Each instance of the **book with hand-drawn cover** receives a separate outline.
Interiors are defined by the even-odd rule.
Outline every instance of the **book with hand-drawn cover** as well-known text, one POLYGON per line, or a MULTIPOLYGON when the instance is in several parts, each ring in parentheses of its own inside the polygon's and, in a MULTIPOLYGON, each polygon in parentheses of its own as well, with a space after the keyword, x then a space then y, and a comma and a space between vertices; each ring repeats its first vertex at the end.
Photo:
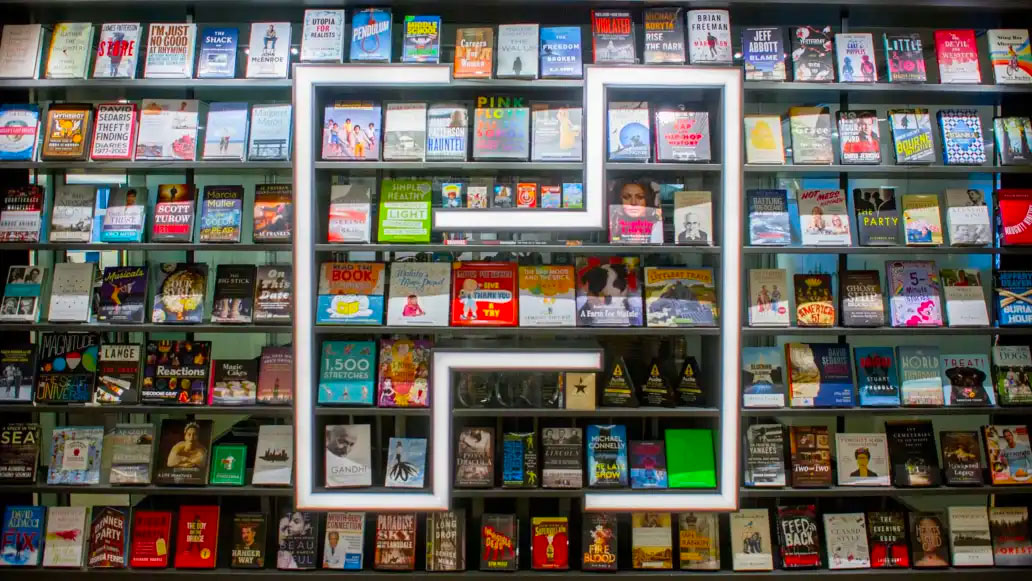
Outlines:
POLYGON ((891 321, 892 327, 938 327, 943 325, 938 273, 933 261, 888 261, 886 265, 891 321))

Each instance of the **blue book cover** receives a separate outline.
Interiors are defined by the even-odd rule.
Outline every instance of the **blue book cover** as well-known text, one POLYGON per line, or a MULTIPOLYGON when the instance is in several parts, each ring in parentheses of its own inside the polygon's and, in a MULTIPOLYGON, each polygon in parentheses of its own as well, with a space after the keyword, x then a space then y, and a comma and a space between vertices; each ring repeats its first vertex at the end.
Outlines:
POLYGON ((324 341, 322 347, 318 400, 318 404, 338 404, 373 405, 375 373, 375 359, 376 347, 373 341, 324 341))
POLYGON ((45 506, 6 506, 2 526, 2 542, 0 542, 0 566, 36 567, 40 565, 43 549, 43 530, 45 519, 45 506))
POLYGON ((440 59, 440 49, 441 17, 424 15, 407 15, 404 21, 404 30, 402 62, 417 63, 438 63, 440 59))
POLYGON ((352 32, 350 50, 350 62, 391 62, 391 45, 392 33, 391 29, 392 15, 389 9, 368 8, 354 12, 352 18, 352 32))
POLYGON ((397 438, 393 437, 389 439, 385 483, 385 487, 423 488, 425 479, 427 439, 423 438, 397 438))
POLYGON ((248 104, 244 102, 217 102, 210 105, 205 130, 202 158, 206 160, 244 160, 247 141, 248 123, 248 104))
POLYGON ((32 161, 35 150, 39 131, 39 106, 35 104, 5 104, 0 106, 0 160, 13 160, 32 161))
POLYGON ((659 489, 668 487, 668 481, 666 465, 665 442, 661 441, 632 441, 630 445, 630 470, 631 488, 636 489, 659 489))
POLYGON ((580 27, 573 26, 569 27, 542 27, 540 33, 541 61, 540 66, 542 78, 580 78, 583 74, 581 32, 580 27))
POLYGON ((790 343, 785 346, 789 377, 790 407, 853 407, 855 404, 853 392, 853 377, 848 344, 814 343, 790 343))
POLYGON ((255 104, 252 108, 249 130, 249 143, 247 159, 252 161, 261 160, 289 160, 292 140, 292 104, 255 104))
POLYGON ((201 209, 199 238, 202 243, 224 242, 231 243, 239 242, 242 222, 242 209, 245 189, 241 186, 204 186, 203 199, 201 209))
POLYGON ((791 229, 786 190, 778 189, 769 190, 763 189, 747 190, 747 206, 749 225, 750 245, 791 245, 791 229))
POLYGON ((743 347, 742 362, 742 374, 743 406, 748 408, 755 407, 761 408, 768 407, 779 408, 785 406, 784 370, 782 350, 774 346, 767 347, 743 347))
POLYGON ((943 138, 943 149, 944 163, 948 165, 979 165, 986 162, 986 156, 980 119, 977 110, 943 110, 937 113, 943 138))
POLYGON ((317 309, 317 323, 332 323, 350 325, 383 325, 385 305, 384 292, 385 263, 351 262, 328 262, 323 264, 318 288, 317 309))
POLYGON ((323 160, 344 160, 348 161, 375 160, 380 159, 381 106, 370 102, 340 101, 324 108, 323 131, 321 151, 323 160))
POLYGON ((105 214, 102 222, 100 239, 104 242, 141 242, 146 219, 146 213, 148 194, 146 187, 116 187, 111 189, 105 214))
POLYGON ((96 195, 93 218, 93 224, 90 243, 94 243, 101 242, 101 238, 104 220, 106 213, 111 192, 111 188, 106 186, 99 186, 96 191, 96 195))
POLYGON ((900 406, 900 389, 894 351, 893 347, 856 347, 854 350, 860 406, 900 406))
POLYGON ((47 484, 86 485, 100 483, 100 474, 104 432, 104 426, 75 426, 55 428, 52 433, 52 442, 48 467, 47 484))
POLYGON ((1032 305, 1020 297, 1026 297, 1032 294, 1032 271, 998 271, 997 276, 997 284, 994 302, 997 315, 997 321, 1000 326, 1027 326, 1032 325, 1032 305))
POLYGON ((747 28, 742 31, 742 56, 746 80, 771 80, 782 81, 786 80, 786 58, 783 33, 781 28, 773 27, 747 28))
POLYGON ((200 48, 197 60, 197 78, 234 78, 236 71, 236 61, 239 35, 237 28, 217 27, 205 27, 202 31, 200 38, 200 48))
POLYGON ((590 487, 611 487, 624 488, 628 486, 628 468, 627 439, 626 427, 621 425, 589 425, 586 432, 587 464, 590 487))

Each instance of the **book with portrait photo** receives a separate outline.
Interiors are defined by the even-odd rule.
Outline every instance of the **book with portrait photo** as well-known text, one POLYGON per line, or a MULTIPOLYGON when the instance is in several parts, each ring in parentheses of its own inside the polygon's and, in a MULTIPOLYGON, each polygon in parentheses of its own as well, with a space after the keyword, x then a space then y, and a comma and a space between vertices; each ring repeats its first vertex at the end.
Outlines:
POLYGON ((157 467, 153 483, 160 485, 186 485, 205 486, 207 480, 213 424, 213 420, 190 420, 166 419, 162 421, 156 461, 157 467))
POLYGON ((350 425, 327 425, 325 429, 325 478, 327 487, 359 487, 372 485, 372 473, 370 439, 370 424, 350 425))

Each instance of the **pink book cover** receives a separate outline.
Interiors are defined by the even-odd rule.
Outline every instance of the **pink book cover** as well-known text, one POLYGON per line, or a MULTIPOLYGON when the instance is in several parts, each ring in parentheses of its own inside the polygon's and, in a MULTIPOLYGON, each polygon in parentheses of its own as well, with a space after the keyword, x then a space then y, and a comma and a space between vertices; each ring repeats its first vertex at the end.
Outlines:
POLYGON ((942 327, 943 323, 939 276, 935 263, 930 261, 891 261, 886 264, 888 283, 891 291, 890 298, 890 308, 893 327, 942 327))
POLYGON ((936 30, 935 35, 936 52, 940 75, 940 83, 980 83, 981 79, 975 35, 973 30, 936 30))
POLYGON ((257 390, 257 401, 262 404, 279 404, 290 403, 293 398, 293 355, 291 347, 265 346, 262 351, 259 367, 259 376, 257 390))

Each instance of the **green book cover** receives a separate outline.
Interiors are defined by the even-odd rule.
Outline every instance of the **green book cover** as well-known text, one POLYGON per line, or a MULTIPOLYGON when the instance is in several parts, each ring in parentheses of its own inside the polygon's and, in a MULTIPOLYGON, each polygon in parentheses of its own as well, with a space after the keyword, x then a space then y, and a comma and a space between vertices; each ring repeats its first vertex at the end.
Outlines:
POLYGON ((210 485, 244 485, 247 454, 247 447, 243 444, 221 444, 213 447, 213 460, 211 464, 210 485))
POLYGON ((670 488, 714 488, 716 484, 712 431, 708 429, 666 429, 665 434, 668 479, 670 488))
POLYGON ((385 179, 382 183, 378 215, 378 243, 400 242, 429 242, 431 229, 431 182, 426 180, 385 179))

